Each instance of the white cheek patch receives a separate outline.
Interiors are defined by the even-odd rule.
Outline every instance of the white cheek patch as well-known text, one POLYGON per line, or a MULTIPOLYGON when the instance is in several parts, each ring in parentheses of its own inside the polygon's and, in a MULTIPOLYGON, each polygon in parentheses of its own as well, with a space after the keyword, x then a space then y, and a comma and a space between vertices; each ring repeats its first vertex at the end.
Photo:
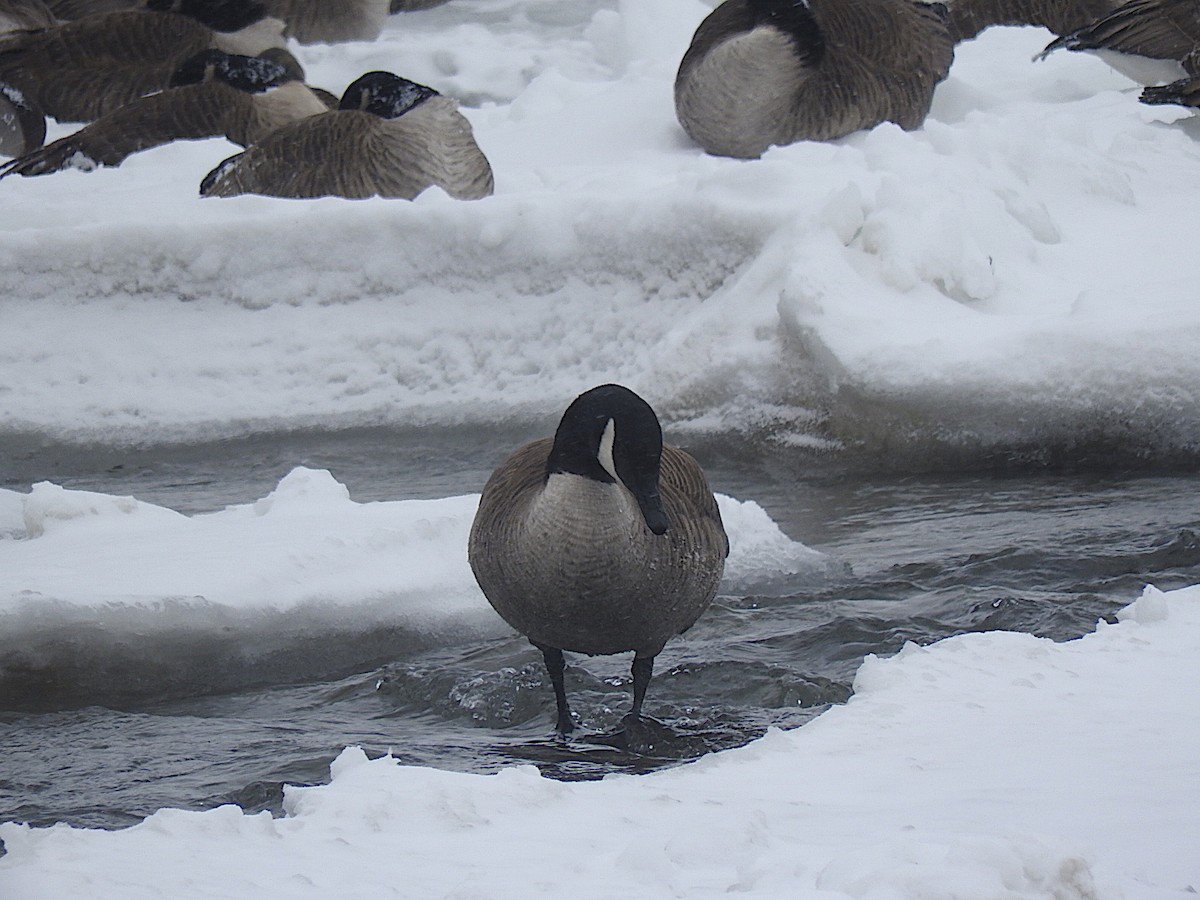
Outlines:
POLYGON ((620 481, 615 468, 615 463, 613 455, 613 447, 615 435, 615 427, 614 420, 610 418, 607 423, 600 440, 597 455, 598 461, 604 470, 610 474, 615 481, 620 481))

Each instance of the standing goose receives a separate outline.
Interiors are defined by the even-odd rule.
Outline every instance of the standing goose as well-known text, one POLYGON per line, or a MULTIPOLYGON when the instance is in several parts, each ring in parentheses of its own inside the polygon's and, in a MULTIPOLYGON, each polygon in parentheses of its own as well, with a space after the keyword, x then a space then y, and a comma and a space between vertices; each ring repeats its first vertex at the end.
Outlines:
POLYGON ((1150 85, 1174 81, 1182 77, 1200 75, 1200 0, 1128 0, 1109 14, 1048 44, 1039 58, 1061 48, 1076 51, 1092 51, 1113 68, 1140 83, 1150 85))
POLYGON ((484 488, 469 538, 469 561, 480 588, 499 614, 541 650, 556 694, 558 732, 574 730, 564 685, 564 649, 598 656, 634 651, 632 717, 639 717, 656 656, 670 638, 688 629, 713 601, 729 548, 715 499, 699 464, 684 451, 662 443, 661 427, 653 410, 637 393, 609 383, 581 394, 566 409, 553 439, 545 438, 523 445, 495 470, 484 488))
POLYGON ((188 60, 174 73, 169 89, 137 99, 101 117, 72 134, 0 166, 0 178, 14 174, 29 176, 47 174, 71 167, 89 170, 99 166, 119 166, 129 155, 178 140, 191 140, 222 136, 244 147, 290 121, 328 111, 329 105, 302 81, 303 71, 288 51, 277 51, 292 62, 290 66, 271 58, 234 55, 218 50, 205 50, 188 60))
POLYGON ((757 158, 769 147, 804 140, 831 140, 890 120, 908 130, 921 126, 931 104, 934 87, 946 76, 953 58, 953 42, 947 29, 945 6, 910 0, 725 0, 700 24, 680 64, 675 83, 676 115, 687 134, 709 153, 740 158, 757 158))
POLYGON ((432 89, 387 72, 370 72, 348 86, 337 109, 279 128, 242 152, 222 162, 202 180, 200 195, 226 197, 249 193, 295 198, 334 196, 350 198, 384 197, 412 199, 430 186, 438 186, 457 199, 478 199, 493 193, 493 177, 489 163, 475 141, 470 124, 459 112, 455 102, 432 89))
POLYGON ((269 47, 283 47, 282 23, 266 17, 262 5, 245 0, 148 0, 145 8, 91 16, 44 29, 15 32, 0 36, 0 79, 21 90, 51 116, 61 121, 91 121, 134 99, 167 87, 172 74, 185 59, 211 47, 245 55, 257 55, 269 47))

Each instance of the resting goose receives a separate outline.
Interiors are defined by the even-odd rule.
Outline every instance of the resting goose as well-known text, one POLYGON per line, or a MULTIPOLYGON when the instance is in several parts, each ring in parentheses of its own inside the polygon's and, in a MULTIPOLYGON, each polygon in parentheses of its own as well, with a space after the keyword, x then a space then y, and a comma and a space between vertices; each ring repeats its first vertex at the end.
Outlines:
POLYGON ((1092 51, 1116 70, 1143 84, 1151 85, 1174 81, 1184 76, 1200 76, 1200 0, 1128 0, 1107 15, 1048 44, 1039 58, 1061 48, 1076 51, 1092 51))
POLYGON ((674 86, 677 116, 687 134, 710 154, 746 158, 759 157, 768 147, 804 140, 830 140, 889 120, 908 130, 920 127, 929 109, 935 85, 945 78, 953 58, 953 42, 946 27, 945 6, 906 0, 725 0, 700 24, 680 65, 674 86))
POLYGON ((47 174, 71 167, 89 170, 99 166, 118 166, 131 154, 178 140, 191 140, 222 136, 244 147, 285 124, 329 110, 328 103, 302 82, 303 72, 292 56, 292 67, 268 58, 227 54, 218 50, 205 50, 188 60, 175 72, 169 89, 132 101, 71 134, 0 167, 0 178, 14 174, 30 176, 47 174))
POLYGON ((390 0, 390 5, 389 9, 392 14, 410 11, 415 11, 427 9, 442 5, 449 0, 390 0))
POLYGON ((45 116, 17 89, 0 81, 0 156, 19 156, 41 146, 44 141, 46 133, 45 116))
POLYGON ((473 573, 488 601, 505 620, 541 650, 556 696, 558 732, 567 733, 574 728, 564 684, 564 650, 599 656, 634 651, 632 717, 640 716, 655 658, 669 639, 689 628, 711 603, 722 576, 728 545, 716 501, 699 464, 683 450, 663 444, 659 420, 649 404, 625 387, 609 383, 583 393, 568 406, 554 436, 523 445, 494 471, 484 488, 469 538, 468 556, 473 573))
POLYGON ((365 41, 373 40, 379 36, 389 15, 389 0, 268 0, 263 0, 270 14, 286 23, 285 34, 302 44, 365 41))
POLYGON ((950 33, 957 43, 974 37, 987 28, 995 26, 1042 26, 1056 35, 1064 35, 1110 13, 1118 4, 1119 0, 947 0, 950 33))
POLYGON ((455 102, 432 89, 387 72, 371 72, 360 77, 345 90, 339 108, 277 129, 242 152, 222 162, 201 182, 200 195, 226 197, 249 193, 295 198, 330 196, 361 198, 375 196, 412 199, 430 186, 438 186, 457 199, 478 199, 492 194, 493 178, 489 163, 475 141, 470 124, 459 112, 455 102))
POLYGON ((269 47, 283 47, 282 23, 265 17, 263 6, 243 0, 148 0, 146 8, 91 16, 45 29, 15 32, 0 37, 0 78, 24 92, 49 115, 62 121, 90 121, 134 99, 167 87, 172 73, 186 58, 211 47, 245 55, 257 55, 269 47))

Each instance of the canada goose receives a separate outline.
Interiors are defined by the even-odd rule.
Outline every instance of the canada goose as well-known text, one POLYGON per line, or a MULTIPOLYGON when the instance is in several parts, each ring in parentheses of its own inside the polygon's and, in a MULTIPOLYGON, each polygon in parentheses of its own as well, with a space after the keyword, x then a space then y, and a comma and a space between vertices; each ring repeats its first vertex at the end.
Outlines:
POLYGON ((282 23, 265 17, 262 5, 240 0, 148 0, 146 8, 96 15, 44 29, 16 32, 0 36, 0 78, 23 91, 49 115, 61 121, 90 121, 138 97, 168 86, 171 74, 187 58, 204 49, 212 48, 253 56, 267 48, 283 46, 282 23))
POLYGON ((222 136, 244 147, 284 124, 329 110, 328 104, 296 77, 297 62, 292 70, 270 59, 227 54, 218 50, 205 50, 185 62, 174 75, 169 89, 137 99, 96 120, 72 134, 0 166, 0 178, 15 174, 27 176, 49 174, 72 166, 89 170, 99 166, 118 166, 131 154, 175 141, 222 136))
POLYGON ((50 9, 40 0, 0 0, 0 34, 12 31, 48 27, 56 25, 56 18, 50 9))
POLYGON ((432 89, 387 72, 372 72, 361 76, 346 89, 338 109, 279 128, 242 152, 221 162, 201 183, 200 195, 227 197, 245 193, 297 198, 328 196, 363 198, 374 196, 411 199, 432 186, 438 186, 457 199, 477 199, 493 193, 493 177, 489 163, 475 141, 469 122, 459 112, 455 102, 432 89))
POLYGON ((1120 0, 947 0, 949 30, 956 43, 974 37, 987 28, 995 26, 1041 26, 1057 35, 1066 34, 1112 12, 1120 0))
POLYGON ((1113 68, 1141 84, 1151 85, 1174 81, 1184 76, 1200 75, 1200 0, 1129 0, 1107 15, 1048 44, 1038 58, 1062 48, 1075 51, 1092 51, 1113 68))
POLYGON ((1170 84, 1162 86, 1149 86, 1144 88, 1140 96, 1141 102, 1151 105, 1174 104, 1200 109, 1200 76, 1178 80, 1170 84))
POLYGON ((46 131, 45 116, 19 90, 0 81, 0 156, 19 156, 41 146, 45 139, 46 131))
POLYGON ((46 4, 54 15, 60 21, 69 21, 97 14, 131 9, 142 6, 141 0, 46 0, 46 4))
POLYGON ((710 154, 746 158, 758 158, 768 147, 804 140, 830 140, 889 120, 908 130, 921 126, 931 104, 934 87, 947 75, 954 54, 943 5, 906 0, 725 0, 700 24, 680 64, 674 87, 677 116, 687 134, 710 154))
POLYGON ((286 22, 284 34, 303 44, 375 40, 380 34, 389 14, 389 0, 295 0, 263 0, 270 15, 286 22))
POLYGON ((634 651, 632 717, 639 717, 655 658, 669 639, 691 627, 715 597, 729 547, 716 502, 700 465, 686 452, 663 443, 659 420, 650 405, 630 389, 608 383, 581 394, 568 406, 553 437, 526 443, 499 465, 486 483, 469 536, 468 557, 476 579, 489 602, 505 620, 541 650, 556 694, 558 732, 574 730, 564 685, 564 649, 599 656, 634 651))

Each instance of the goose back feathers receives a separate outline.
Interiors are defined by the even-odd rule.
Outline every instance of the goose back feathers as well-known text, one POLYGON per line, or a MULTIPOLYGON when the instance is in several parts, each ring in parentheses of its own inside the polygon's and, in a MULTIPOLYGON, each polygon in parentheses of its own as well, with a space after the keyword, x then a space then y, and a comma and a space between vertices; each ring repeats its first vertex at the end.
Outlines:
POLYGON ((54 14, 41 0, 0 0, 0 34, 14 31, 50 27, 57 24, 54 14))
POLYGON ((15 174, 26 176, 46 174, 70 167, 118 166, 131 154, 178 140, 191 140, 220 136, 244 146, 297 119, 327 111, 327 105, 283 64, 260 57, 243 57, 209 49, 187 61, 172 77, 172 88, 133 101, 87 125, 76 132, 0 167, 0 177, 15 174))
POLYGON ((674 86, 677 116, 685 131, 710 154, 755 158, 769 147, 804 140, 830 140, 889 120, 909 130, 920 126, 929 110, 934 87, 946 76, 953 58, 953 43, 947 27, 945 6, 910 0, 725 0, 700 24, 680 65, 674 86))
POLYGON ((949 29, 953 39, 957 42, 973 38, 987 28, 995 26, 1042 26, 1056 35, 1064 35, 1110 13, 1120 0, 947 0, 949 29))
MULTIPOLYGON (((683 451, 663 443, 657 417, 646 402, 623 386, 604 385, 579 396, 566 410, 554 437, 536 440, 518 449, 495 470, 485 486, 469 538, 469 559, 475 577, 490 603, 504 619, 546 653, 548 666, 566 650, 595 655, 634 651, 648 682, 649 664, 669 639, 690 627, 715 598, 729 547, 715 499, 699 464, 683 451)), ((570 718, 557 680, 560 730, 570 730, 570 718)), ((640 710, 639 679, 635 669, 635 714, 640 710)))
POLYGON ((430 186, 438 186, 457 199, 475 199, 492 194, 493 180, 490 165, 475 141, 469 122, 461 115, 455 102, 430 89, 387 72, 363 75, 348 88, 338 109, 284 126, 217 166, 201 183, 201 196, 233 196, 245 193, 298 198, 329 196, 360 198, 375 196, 412 199, 430 186))
POLYGON ((0 35, 0 78, 28 94, 47 114, 63 121, 90 121, 130 101, 168 86, 171 75, 185 59, 205 49, 214 48, 253 56, 270 47, 283 46, 280 22, 262 19, 260 6, 246 3, 232 10, 215 0, 207 7, 194 0, 189 10, 207 9, 206 21, 219 27, 234 26, 234 31, 216 30, 191 15, 170 11, 130 10, 88 17, 49 28, 0 35), (247 26, 236 27, 253 17, 245 13, 247 6, 259 16, 247 26))

